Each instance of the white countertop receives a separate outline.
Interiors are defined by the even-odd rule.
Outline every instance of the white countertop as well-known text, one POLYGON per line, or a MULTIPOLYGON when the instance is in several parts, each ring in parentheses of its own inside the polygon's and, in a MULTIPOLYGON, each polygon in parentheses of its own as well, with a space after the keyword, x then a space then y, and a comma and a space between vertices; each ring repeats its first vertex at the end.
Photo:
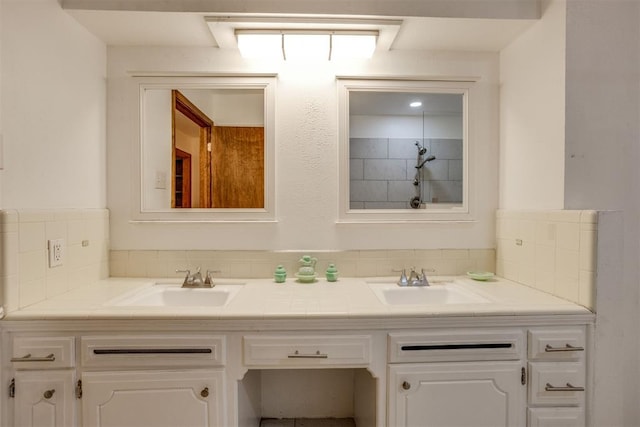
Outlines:
MULTIPOLYGON (((472 280, 465 277, 431 277, 432 286, 446 286, 443 281, 454 280, 458 286, 489 301, 483 303, 408 305, 386 305, 375 294, 367 283, 384 281, 379 278, 341 278, 336 282, 330 283, 323 278, 314 283, 308 284, 297 283, 293 278, 282 284, 274 283, 272 279, 218 279, 226 283, 246 283, 227 305, 220 307, 152 307, 112 306, 110 302, 127 294, 152 286, 157 282, 166 283, 179 283, 178 279, 122 278, 110 278, 21 309, 7 313, 4 320, 21 320, 136 319, 181 319, 188 320, 209 319, 250 320, 305 319, 369 319, 495 316, 584 315, 592 315, 588 309, 568 301, 498 277, 486 282, 472 280)), ((388 278, 388 282, 394 282, 398 278, 388 278)))

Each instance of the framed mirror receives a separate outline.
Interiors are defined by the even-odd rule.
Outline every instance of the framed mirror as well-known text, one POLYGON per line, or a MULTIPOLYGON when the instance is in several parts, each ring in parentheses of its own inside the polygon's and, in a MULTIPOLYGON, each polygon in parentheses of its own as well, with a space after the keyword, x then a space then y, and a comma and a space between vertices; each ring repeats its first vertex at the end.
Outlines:
POLYGON ((139 209, 135 214, 135 219, 144 220, 188 221, 231 221, 274 220, 274 93, 275 77, 245 76, 212 76, 208 77, 137 77, 139 112, 139 192, 135 195, 139 209))
POLYGON ((469 215, 469 162, 468 101, 471 82, 432 81, 340 78, 338 82, 339 96, 340 208, 339 221, 418 221, 467 219, 469 215))

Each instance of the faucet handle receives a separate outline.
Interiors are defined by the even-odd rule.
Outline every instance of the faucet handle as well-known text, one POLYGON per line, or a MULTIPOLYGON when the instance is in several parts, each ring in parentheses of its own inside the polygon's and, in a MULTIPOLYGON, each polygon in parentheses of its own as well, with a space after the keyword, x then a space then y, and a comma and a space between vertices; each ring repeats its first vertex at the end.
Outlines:
MULTIPOLYGON (((430 286, 430 284, 429 282, 424 268, 422 268, 421 271, 420 275, 418 277, 419 282, 423 285, 421 286, 430 286)), ((432 269, 429 271, 433 271, 432 269)))
POLYGON ((184 273, 186 274, 182 285, 183 287, 192 283, 193 283, 193 276, 191 275, 191 271, 188 269, 183 270, 177 269, 174 271, 177 273, 184 273))
POLYGON ((211 270, 207 269, 206 272, 205 277, 204 284, 213 286, 213 280, 212 273, 221 273, 221 270, 211 270))
POLYGON ((394 272, 401 272, 401 275, 399 280, 397 283, 398 286, 407 286, 408 284, 408 279, 406 275, 406 269, 402 269, 400 270, 391 270, 394 272))

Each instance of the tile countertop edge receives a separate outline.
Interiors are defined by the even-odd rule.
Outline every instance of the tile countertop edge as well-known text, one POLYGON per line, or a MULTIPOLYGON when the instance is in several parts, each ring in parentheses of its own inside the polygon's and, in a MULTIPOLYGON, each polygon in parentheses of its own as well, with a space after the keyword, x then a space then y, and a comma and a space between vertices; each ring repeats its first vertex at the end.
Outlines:
POLYGON ((199 307, 109 307, 107 302, 148 286, 156 281, 166 283, 168 279, 137 278, 111 278, 103 280, 94 285, 71 291, 57 297, 5 314, 3 321, 46 320, 193 320, 230 321, 234 320, 288 322, 293 320, 313 322, 325 320, 356 322, 374 322, 378 319, 397 319, 401 322, 421 321, 440 318, 447 319, 503 319, 525 317, 541 317, 552 316, 591 319, 596 315, 584 307, 499 277, 490 282, 476 282, 465 277, 445 277, 432 279, 433 283, 454 279, 460 286, 488 298, 492 302, 480 304, 442 305, 388 306, 380 302, 366 282, 390 281, 395 279, 377 277, 373 278, 343 278, 335 284, 320 280, 315 284, 298 284, 290 280, 284 285, 274 283, 269 279, 238 279, 233 281, 247 282, 245 286, 227 306, 213 308, 208 312, 199 307), (271 295, 268 291, 274 291, 274 298, 288 299, 289 308, 278 311, 257 308, 265 305, 256 294, 271 295), (356 298, 357 303, 344 305, 344 297, 356 298), (321 308, 316 301, 323 297, 322 307, 331 307, 333 300, 339 308, 321 308))

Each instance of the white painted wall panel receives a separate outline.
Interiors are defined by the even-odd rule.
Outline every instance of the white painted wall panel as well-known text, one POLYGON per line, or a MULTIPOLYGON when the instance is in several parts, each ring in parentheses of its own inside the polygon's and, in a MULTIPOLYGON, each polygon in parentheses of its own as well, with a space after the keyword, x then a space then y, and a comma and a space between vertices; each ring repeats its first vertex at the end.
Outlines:
POLYGON ((106 46, 60 8, 56 0, 34 0, 30 1, 4 1, 0 34, 2 42, 2 107, 5 167, 2 178, 2 195, 1 206, 11 208, 100 208, 106 205, 106 134, 106 46))
POLYGON ((564 183, 565 89, 565 27, 566 5, 565 0, 543 2, 545 7, 543 19, 534 24, 500 53, 500 191, 499 204, 501 209, 562 209, 564 205, 564 183))
POLYGON ((474 53, 382 52, 370 61, 343 63, 298 64, 292 63, 273 64, 243 60, 236 51, 198 48, 154 48, 110 47, 109 51, 108 204, 111 211, 112 249, 267 249, 274 250, 297 249, 374 249, 485 248, 494 246, 494 211, 497 205, 498 136, 498 54, 474 53), (136 130, 133 119, 136 106, 129 97, 128 70, 150 70, 160 72, 265 73, 278 72, 276 95, 276 223, 237 224, 229 223, 167 224, 130 224, 132 205, 131 188, 133 166, 130 154, 136 130), (470 199, 475 222, 450 224, 396 224, 386 225, 336 224, 338 209, 338 136, 336 75, 356 75, 479 76, 475 99, 482 107, 475 110, 479 116, 474 121, 469 151, 477 160, 477 165, 469 170, 476 192, 470 199))

